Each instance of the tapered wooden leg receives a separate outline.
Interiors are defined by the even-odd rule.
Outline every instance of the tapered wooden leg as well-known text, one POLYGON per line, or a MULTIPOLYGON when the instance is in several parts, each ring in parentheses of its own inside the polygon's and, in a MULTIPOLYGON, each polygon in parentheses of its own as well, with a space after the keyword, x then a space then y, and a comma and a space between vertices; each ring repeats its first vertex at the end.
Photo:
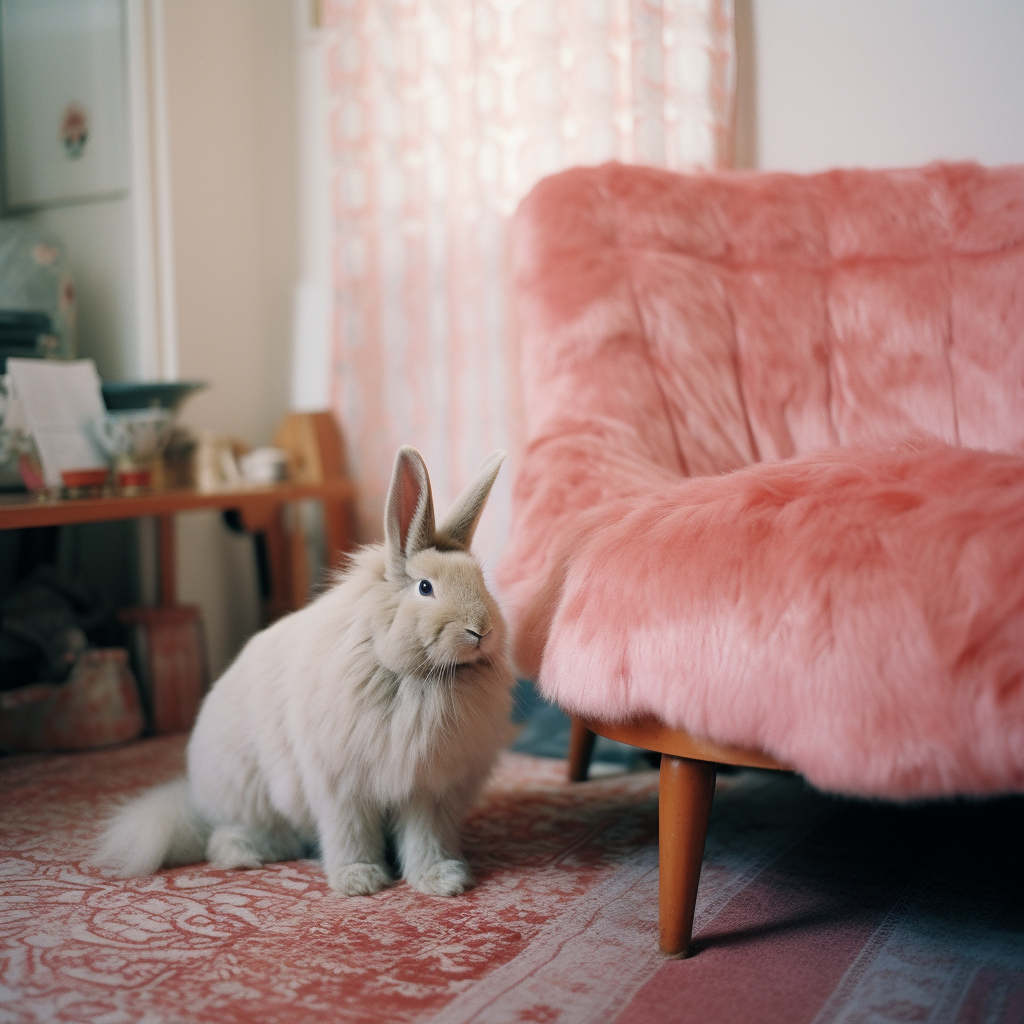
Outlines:
POLYGON ((716 768, 713 763, 664 754, 661 759, 659 793, 659 942, 662 952, 671 955, 686 955, 689 949, 704 848, 715 788, 716 768))
POLYGON ((595 741, 595 734, 576 718, 572 717, 571 723, 568 764, 568 773, 569 781, 577 782, 586 780, 595 741))

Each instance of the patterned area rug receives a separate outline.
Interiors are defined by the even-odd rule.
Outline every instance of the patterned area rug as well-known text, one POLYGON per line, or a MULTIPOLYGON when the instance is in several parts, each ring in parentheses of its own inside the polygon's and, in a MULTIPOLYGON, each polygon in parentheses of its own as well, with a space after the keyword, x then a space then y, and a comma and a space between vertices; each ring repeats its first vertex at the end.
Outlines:
POLYGON ((468 895, 453 900, 425 897, 402 884, 374 897, 341 899, 331 895, 316 861, 290 862, 255 871, 221 872, 200 865, 124 882, 80 865, 113 799, 181 771, 183 738, 174 736, 87 754, 12 757, 0 762, 0 1022, 58 1021, 79 1024, 350 1021, 502 1024, 703 1022, 1024 1021, 1024 891, 1019 840, 1010 840, 1021 819, 1021 801, 908 810, 844 803, 817 795, 793 777, 753 772, 722 776, 716 797, 697 910, 695 956, 685 961, 666 961, 655 950, 657 903, 657 773, 646 770, 568 786, 562 762, 508 752, 467 825, 466 851, 480 884, 468 895))

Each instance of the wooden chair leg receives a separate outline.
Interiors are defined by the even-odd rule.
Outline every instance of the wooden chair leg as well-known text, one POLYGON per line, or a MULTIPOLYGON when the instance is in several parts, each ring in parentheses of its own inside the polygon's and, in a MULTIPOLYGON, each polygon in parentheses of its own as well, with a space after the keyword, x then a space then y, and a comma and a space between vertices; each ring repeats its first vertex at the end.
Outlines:
POLYGON ((716 767, 713 763, 664 754, 661 759, 659 792, 659 945, 664 953, 675 956, 688 954, 692 933, 695 907, 704 848, 715 789, 716 767))
POLYGON ((595 741, 595 734, 576 718, 572 717, 571 724, 568 763, 568 775, 569 781, 576 782, 586 780, 595 741))

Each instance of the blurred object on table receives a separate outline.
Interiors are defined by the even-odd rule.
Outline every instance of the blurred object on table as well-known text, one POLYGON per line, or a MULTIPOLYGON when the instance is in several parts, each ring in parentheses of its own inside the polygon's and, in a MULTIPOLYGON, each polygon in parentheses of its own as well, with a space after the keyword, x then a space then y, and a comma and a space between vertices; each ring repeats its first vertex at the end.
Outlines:
MULTIPOLYGON (((44 343, 40 352, 0 352, 0 365, 10 355, 30 356, 43 355, 64 359, 73 359, 76 354, 76 330, 75 289, 63 243, 29 223, 16 220, 0 220, 0 310, 47 317, 47 328, 37 333, 55 337, 56 344, 44 343)), ((32 322, 42 326, 42 319, 32 322)))
POLYGON ((10 358, 7 363, 9 396, 11 384, 37 451, 46 487, 61 487, 61 471, 107 467, 109 463, 98 442, 93 424, 106 415, 100 392, 100 381, 93 360, 58 361, 10 358))
POLYGON ((172 410, 160 407, 110 411, 92 423, 98 442, 113 463, 115 484, 122 492, 130 494, 154 486, 162 485, 163 479, 160 463, 161 456, 172 434, 175 414, 172 410))
POLYGON ((243 478, 247 483, 268 485, 288 479, 288 453, 278 448, 268 447, 260 447, 242 456, 237 462, 243 478))
POLYGON ((174 425, 164 449, 161 461, 163 486, 170 488, 196 486, 196 454, 198 443, 191 431, 184 427, 174 425))
POLYGON ((108 485, 110 480, 110 467, 103 467, 94 469, 62 470, 61 475, 65 496, 72 497, 90 497, 99 496, 108 485))
POLYGON ((199 434, 195 455, 195 475, 194 486, 203 493, 239 487, 244 481, 237 461, 248 452, 248 445, 237 439, 219 437, 208 431, 204 431, 199 434))
POLYGON ((288 453, 288 479, 300 483, 320 484, 328 480, 344 478, 346 471, 345 449, 341 431, 333 414, 327 411, 311 413, 291 413, 284 418, 274 437, 274 445, 288 453))
POLYGON ((108 412, 93 424, 101 446, 112 459, 127 455, 142 462, 160 455, 170 437, 173 428, 174 414, 169 409, 155 408, 108 412))
MULTIPOLYGON (((0 491, 23 490, 27 487, 20 468, 21 461, 34 462, 38 468, 38 458, 22 405, 18 400, 13 383, 7 375, 0 375, 0 491)), ((41 470, 35 478, 42 487, 41 470)))

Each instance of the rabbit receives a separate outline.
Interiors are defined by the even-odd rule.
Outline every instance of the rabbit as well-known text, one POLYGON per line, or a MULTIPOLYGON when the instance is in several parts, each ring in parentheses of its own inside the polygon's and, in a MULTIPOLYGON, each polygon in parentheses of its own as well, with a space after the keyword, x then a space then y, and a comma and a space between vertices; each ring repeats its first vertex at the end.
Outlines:
POLYGON ((472 885, 470 870, 459 849, 459 827, 509 736, 512 675, 504 620, 469 549, 479 516, 506 453, 494 452, 436 529, 427 468, 417 450, 404 446, 397 454, 385 509, 385 542, 360 549, 338 582, 312 603, 255 635, 206 696, 187 746, 187 777, 154 789, 122 807, 109 822, 91 862, 128 877, 205 859, 217 868, 249 868, 302 856, 318 843, 328 884, 341 895, 368 895, 392 884, 386 849, 390 841, 403 879, 423 893, 453 897, 472 885))

